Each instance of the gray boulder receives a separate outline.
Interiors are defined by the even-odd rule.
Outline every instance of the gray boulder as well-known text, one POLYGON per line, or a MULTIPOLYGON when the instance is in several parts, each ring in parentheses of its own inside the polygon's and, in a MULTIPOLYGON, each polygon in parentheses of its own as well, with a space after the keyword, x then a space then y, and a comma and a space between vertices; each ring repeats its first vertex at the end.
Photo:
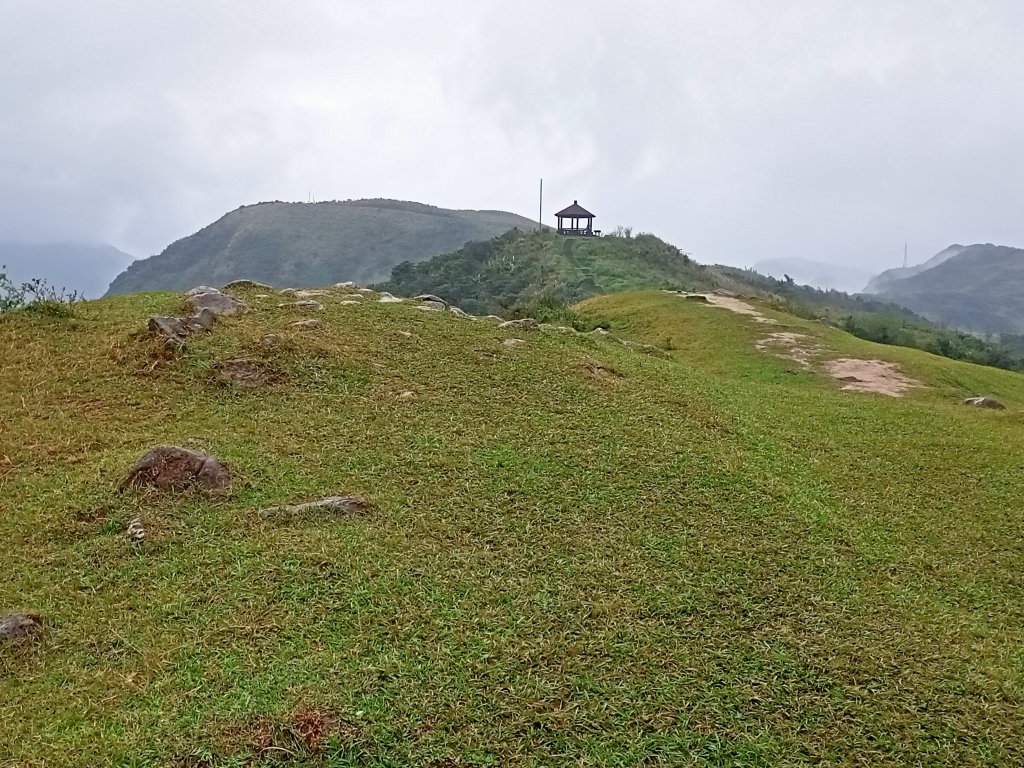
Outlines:
POLYGON ((193 332, 210 330, 216 322, 216 315, 208 309, 204 309, 196 315, 188 317, 151 316, 148 322, 148 329, 151 334, 172 337, 184 337, 193 332))
POLYGON ((193 487, 213 492, 225 491, 230 485, 229 469, 216 457, 186 448, 170 445, 158 445, 145 454, 132 468, 121 483, 121 488, 136 487, 151 487, 161 490, 182 490, 193 487))
POLYGON ((449 305, 447 301, 435 295, 429 294, 423 294, 415 297, 416 300, 426 303, 427 302, 431 302, 441 304, 446 309, 449 305))
POLYGON ((203 292, 195 292, 201 290, 198 288, 186 293, 186 303, 194 312, 198 313, 205 309, 217 316, 226 316, 243 314, 251 310, 249 305, 234 297, 223 293, 216 289, 209 289, 203 292))

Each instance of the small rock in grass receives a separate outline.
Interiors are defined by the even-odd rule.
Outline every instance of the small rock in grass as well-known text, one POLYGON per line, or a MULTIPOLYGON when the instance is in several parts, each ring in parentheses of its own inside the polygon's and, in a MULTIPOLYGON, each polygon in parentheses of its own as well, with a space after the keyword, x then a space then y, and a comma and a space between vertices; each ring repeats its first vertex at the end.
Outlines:
POLYGON ((259 515, 266 518, 284 515, 291 515, 312 512, 329 512, 346 516, 357 516, 365 513, 370 506, 367 500, 361 496, 355 495, 348 496, 331 496, 310 502, 291 505, 284 505, 265 508, 258 511, 259 515))
POLYGON ((42 632, 43 626, 41 617, 35 614, 10 613, 0 618, 0 640, 13 640, 31 637, 37 635, 42 632))
POLYGON ((292 327, 307 329, 313 329, 321 327, 321 322, 316 319, 304 319, 291 323, 292 327))
POLYGON ((274 346, 280 343, 282 338, 279 334, 270 333, 264 335, 261 339, 260 343, 264 346, 274 346))
POLYGON ((983 396, 978 397, 972 397, 964 400, 964 404, 974 407, 1001 410, 1005 409, 1005 406, 999 401, 994 398, 983 396))
POLYGON ((221 293, 220 289, 214 287, 203 285, 199 285, 185 292, 185 297, 190 297, 207 293, 221 293))
POLYGON ((425 302, 413 308, 423 311, 445 311, 445 305, 432 302, 425 302))
POLYGON ((502 344, 506 346, 513 347, 525 344, 525 340, 517 338, 510 338, 503 340, 502 344))
POLYGON ((148 329, 151 334, 172 337, 183 337, 193 332, 210 330, 216 322, 216 316, 210 309, 205 308, 195 315, 186 317, 150 316, 148 323, 148 329))
POLYGON ((552 331, 557 329, 553 324, 545 323, 539 323, 538 328, 542 331, 552 331))
POLYGON ((411 400, 416 398, 416 394, 410 390, 405 390, 397 395, 396 398, 401 401, 406 401, 411 400))
POLYGON ((575 328, 564 326, 558 326, 556 330, 563 334, 576 334, 579 332, 575 328))
POLYGON ((343 282, 335 283, 332 287, 340 289, 353 289, 358 287, 356 283, 352 281, 347 281, 343 282))
POLYGON ((142 518, 136 517, 129 522, 126 531, 126 536, 129 542, 133 545, 139 546, 144 543, 146 536, 146 531, 141 519, 142 518))
POLYGON ((158 445, 145 454, 133 467, 121 483, 122 489, 134 486, 154 487, 160 490, 182 490, 193 486, 212 492, 225 491, 231 482, 228 468, 216 457, 186 448, 170 445, 158 445))
POLYGON ((500 317, 496 315, 488 315, 483 318, 485 319, 501 323, 504 322, 504 318, 500 317))
POLYGON ((499 329, 532 329, 539 328, 540 324, 535 318, 524 318, 522 319, 505 321, 499 324, 499 329))
POLYGON ((400 335, 407 338, 413 338, 413 334, 411 332, 405 331, 398 331, 399 335, 400 335))
POLYGON ((373 293, 372 289, 366 288, 358 288, 357 290, 361 293, 367 294, 368 293, 373 293))
POLYGON ((296 297, 305 299, 327 295, 328 291, 320 289, 302 289, 295 292, 296 297))
POLYGON ((234 280, 224 285, 221 290, 245 289, 258 290, 272 290, 271 286, 263 283, 247 279, 237 279, 239 280, 234 280))
POLYGON ((400 303, 404 300, 389 293, 385 292, 377 299, 378 302, 383 303, 400 303))
POLYGON ((415 297, 416 300, 426 303, 427 302, 431 302, 440 304, 447 308, 449 305, 447 301, 435 295, 429 294, 422 294, 415 297))
POLYGON ((349 300, 338 301, 338 305, 342 306, 349 305, 360 305, 363 303, 359 301, 349 300))
POLYGON ((299 301, 277 304, 278 308, 291 308, 308 310, 321 311, 324 309, 323 305, 317 301, 309 300, 299 300, 299 301))
POLYGON ((461 308, 452 306, 453 307, 449 307, 449 312, 459 317, 471 319, 476 319, 475 317, 464 311, 461 308))

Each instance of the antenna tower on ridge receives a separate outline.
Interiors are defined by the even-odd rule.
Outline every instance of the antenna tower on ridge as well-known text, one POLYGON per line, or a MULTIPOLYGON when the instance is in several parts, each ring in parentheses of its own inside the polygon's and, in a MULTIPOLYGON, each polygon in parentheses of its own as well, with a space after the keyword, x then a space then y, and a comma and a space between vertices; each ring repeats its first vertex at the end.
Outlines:
POLYGON ((904 269, 908 268, 908 246, 907 242, 905 242, 903 262, 903 267, 904 269))

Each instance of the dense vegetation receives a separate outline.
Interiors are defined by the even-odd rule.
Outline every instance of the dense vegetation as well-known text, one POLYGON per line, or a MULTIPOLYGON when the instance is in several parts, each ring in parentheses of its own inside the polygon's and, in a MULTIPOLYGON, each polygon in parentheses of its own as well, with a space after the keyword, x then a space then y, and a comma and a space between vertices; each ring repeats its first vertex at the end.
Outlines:
POLYGON ((764 308, 782 330, 800 332, 833 355, 889 359, 926 385, 899 399, 839 391, 837 382, 753 348, 767 328, 735 314, 660 292, 596 296, 575 311, 608 320, 615 335, 668 349, 664 357, 639 353, 608 336, 513 330, 401 304, 341 304, 342 292, 322 296, 321 329, 294 329, 300 313, 249 291, 254 313, 225 320, 172 356, 140 332, 149 314, 179 311, 178 295, 142 294, 77 305, 72 319, 18 311, 0 316, 0 538, 5 544, 0 610, 38 611, 46 626, 38 642, 0 645, 0 764, 15 766, 608 766, 1018 766, 1024 763, 1024 555, 1021 545, 1024 445, 1019 439, 1024 376, 855 339, 838 329, 764 308), (229 462, 236 480, 226 497, 117 491, 118 482, 137 457, 158 442, 206 449, 229 462), (263 519, 255 509, 333 493, 361 493, 374 504, 366 517, 263 519), (236 389, 217 380, 218 360, 254 358, 279 374, 266 389, 236 389), (1010 410, 984 413, 959 404, 967 394, 996 395, 1010 410), (140 514, 149 532, 141 548, 125 541, 125 524, 140 514))
POLYGON ((380 286, 398 295, 437 294, 474 313, 506 313, 541 300, 570 303, 598 294, 640 288, 713 288, 715 277, 677 248, 649 234, 595 238, 564 237, 550 232, 520 232, 514 231, 488 241, 468 243, 456 251, 416 264, 407 261, 394 267, 390 280, 380 286))
POLYGON ((298 287, 352 280, 363 283, 385 278, 393 265, 405 260, 421 260, 456 248, 470 240, 488 238, 515 227, 531 227, 534 222, 507 212, 449 210, 416 203, 387 200, 358 200, 309 204, 274 202, 243 206, 192 235, 175 242, 158 255, 134 263, 111 283, 108 295, 157 290, 186 290, 199 284, 220 285, 235 279, 253 279, 279 287, 298 287))

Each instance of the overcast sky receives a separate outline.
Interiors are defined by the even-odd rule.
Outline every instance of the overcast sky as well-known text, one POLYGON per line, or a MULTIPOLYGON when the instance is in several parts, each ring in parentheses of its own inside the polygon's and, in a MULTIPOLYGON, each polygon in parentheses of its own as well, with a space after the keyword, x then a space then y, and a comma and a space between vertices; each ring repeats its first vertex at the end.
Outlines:
POLYGON ((256 201, 390 197, 460 208, 498 208, 536 216, 538 178, 544 176, 546 215, 579 198, 606 231, 619 223, 660 235, 703 261, 748 265, 766 257, 797 256, 877 269, 897 265, 909 240, 912 261, 921 261, 951 243, 995 242, 1023 247, 1024 3, 1019 0, 649 0, 645 2, 447 0, 0 0, 0 239, 106 241, 139 257, 150 255, 242 204, 256 201))

